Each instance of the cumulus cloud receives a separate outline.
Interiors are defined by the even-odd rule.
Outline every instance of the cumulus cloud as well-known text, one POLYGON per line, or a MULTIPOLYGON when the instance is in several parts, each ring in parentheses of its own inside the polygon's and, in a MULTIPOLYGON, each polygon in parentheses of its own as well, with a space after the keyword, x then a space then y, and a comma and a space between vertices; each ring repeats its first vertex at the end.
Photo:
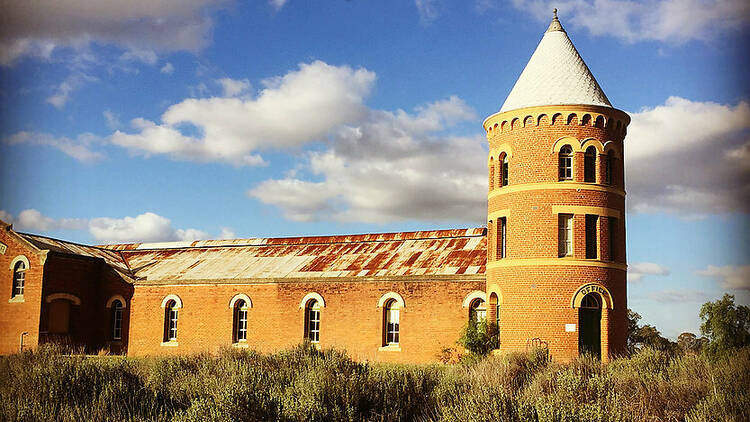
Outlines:
POLYGON ((315 180, 297 177, 296 172, 285 178, 264 181, 248 191, 248 195, 266 204, 277 206, 283 211, 286 218, 297 221, 328 220, 373 222, 380 223, 409 219, 432 220, 455 220, 483 222, 486 211, 486 167, 477 164, 487 160, 482 137, 460 137, 441 134, 445 129, 458 122, 476 118, 474 113, 460 98, 452 97, 417 109, 414 113, 372 110, 356 126, 350 125, 339 129, 327 150, 308 153, 305 168, 315 180))
MULTIPOLYGON (((102 217, 90 219, 61 218, 57 219, 45 215, 34 209, 27 209, 22 211, 15 217, 4 210, 0 210, 0 219, 8 223, 14 224, 16 229, 38 232, 45 232, 53 230, 87 230, 94 240, 98 243, 158 242, 169 241, 190 241, 210 238, 210 234, 204 231, 193 228, 182 229, 174 228, 170 219, 151 212, 147 212, 134 217, 129 216, 121 218, 102 217)), ((217 238, 231 238, 235 236, 231 229, 223 227, 217 238)))
POLYGON ((740 266, 717 266, 710 265, 704 270, 698 271, 697 274, 716 279, 724 289, 750 290, 750 265, 740 266))
POLYGON ((196 51, 208 44, 212 25, 209 10, 227 2, 223 0, 174 0, 160 1, 138 0, 126 2, 103 0, 60 0, 56 1, 37 1, 3 2, 0 18, 0 65, 9 65, 21 57, 28 56, 49 57, 55 49, 62 47, 82 48, 93 42, 113 44, 121 47, 131 54, 126 58, 150 61, 154 51, 168 51, 181 50, 196 51))
POLYGON ((735 212, 750 212, 750 107, 747 102, 741 102, 734 106, 707 102, 695 102, 677 97, 671 97, 662 105, 632 113, 632 119, 625 142, 625 155, 627 175, 628 205, 633 212, 664 212, 691 218, 712 214, 735 212))
POLYGON ((593 35, 602 35, 611 36, 630 42, 652 40, 681 43, 696 39, 703 40, 711 38, 722 32, 734 30, 745 26, 750 20, 750 3, 744 0, 579 0, 512 0, 513 5, 518 9, 531 14, 542 22, 549 22, 553 8, 558 8, 564 25, 586 28, 593 35))
POLYGON ((161 73, 166 74, 172 74, 174 71, 174 66, 169 62, 167 62, 160 70, 161 73))
POLYGON ((656 291, 649 294, 649 299, 662 303, 674 303, 697 302, 697 303, 704 302, 709 299, 709 295, 705 291, 694 289, 666 289, 664 290, 656 291))
POLYGON ((104 158, 104 154, 91 149, 92 146, 100 142, 101 139, 89 133, 80 134, 75 140, 65 137, 55 137, 47 133, 31 132, 22 131, 2 139, 3 143, 10 145, 22 144, 41 145, 49 146, 57 149, 69 156, 84 163, 91 163, 96 162, 104 158))
POLYGON ((235 239, 237 236, 233 229, 229 227, 221 227, 220 231, 216 239, 235 239))
POLYGON ((79 73, 74 73, 68 77, 55 88, 54 93, 45 100, 48 103, 59 109, 62 109, 70 99, 71 94, 77 89, 81 87, 84 83, 93 81, 95 78, 79 73))
POLYGON ((216 81, 222 88, 224 97, 234 97, 244 93, 250 89, 251 85, 247 79, 238 80, 229 78, 221 78, 216 81))
POLYGON ((628 271, 627 276, 628 282, 635 283, 641 282, 646 275, 652 275, 665 276, 671 273, 670 269, 667 267, 659 264, 648 262, 640 262, 636 263, 632 263, 628 265, 628 271))
POLYGON ((239 165, 259 165, 265 162, 255 151, 266 149, 278 149, 291 148, 322 138, 340 125, 359 119, 367 109, 361 104, 373 85, 375 74, 364 69, 353 69, 347 66, 332 66, 320 61, 300 65, 298 69, 281 76, 260 81, 264 88, 253 98, 216 97, 201 99, 188 99, 169 107, 161 117, 161 124, 140 118, 132 120, 136 133, 115 132, 110 138, 112 143, 126 148, 138 155, 164 154, 176 159, 206 161, 221 161, 239 165))

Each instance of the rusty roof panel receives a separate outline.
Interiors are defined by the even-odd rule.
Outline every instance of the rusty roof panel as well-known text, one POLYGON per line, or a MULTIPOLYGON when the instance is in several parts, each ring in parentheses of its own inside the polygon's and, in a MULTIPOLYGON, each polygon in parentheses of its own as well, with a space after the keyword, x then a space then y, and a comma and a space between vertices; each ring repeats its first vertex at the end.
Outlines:
POLYGON ((139 243, 103 246, 116 255, 121 254, 143 283, 154 282, 206 281, 294 278, 344 277, 421 276, 483 273, 486 260, 486 241, 484 228, 471 229, 354 235, 281 238, 259 238, 213 241, 203 241, 172 243, 139 243))

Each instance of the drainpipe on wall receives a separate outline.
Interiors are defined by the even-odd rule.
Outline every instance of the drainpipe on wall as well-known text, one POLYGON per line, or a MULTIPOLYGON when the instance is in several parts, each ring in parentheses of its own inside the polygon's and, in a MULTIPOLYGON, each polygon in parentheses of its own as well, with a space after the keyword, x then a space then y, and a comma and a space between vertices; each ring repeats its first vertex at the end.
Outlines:
POLYGON ((30 333, 26 332, 22 332, 20 335, 20 342, 19 349, 19 353, 21 353, 23 352, 24 342, 24 336, 28 335, 30 333))

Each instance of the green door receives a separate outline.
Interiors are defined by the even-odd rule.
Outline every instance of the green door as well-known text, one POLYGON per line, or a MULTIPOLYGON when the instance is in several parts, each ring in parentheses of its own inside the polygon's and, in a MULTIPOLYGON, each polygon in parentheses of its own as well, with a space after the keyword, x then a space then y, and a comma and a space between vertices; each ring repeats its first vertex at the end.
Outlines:
POLYGON ((587 354, 595 356, 597 359, 601 359, 601 338, 600 334, 601 318, 601 308, 591 309, 593 308, 579 308, 579 354, 587 354))

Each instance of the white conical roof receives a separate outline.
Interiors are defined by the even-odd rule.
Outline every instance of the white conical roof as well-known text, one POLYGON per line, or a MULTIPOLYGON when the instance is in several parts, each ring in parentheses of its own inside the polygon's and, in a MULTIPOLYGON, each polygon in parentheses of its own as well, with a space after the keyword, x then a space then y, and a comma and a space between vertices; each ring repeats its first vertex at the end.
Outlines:
POLYGON ((546 105, 576 104, 612 106, 606 96, 560 24, 555 13, 553 20, 500 110, 501 112, 528 107, 546 105))

